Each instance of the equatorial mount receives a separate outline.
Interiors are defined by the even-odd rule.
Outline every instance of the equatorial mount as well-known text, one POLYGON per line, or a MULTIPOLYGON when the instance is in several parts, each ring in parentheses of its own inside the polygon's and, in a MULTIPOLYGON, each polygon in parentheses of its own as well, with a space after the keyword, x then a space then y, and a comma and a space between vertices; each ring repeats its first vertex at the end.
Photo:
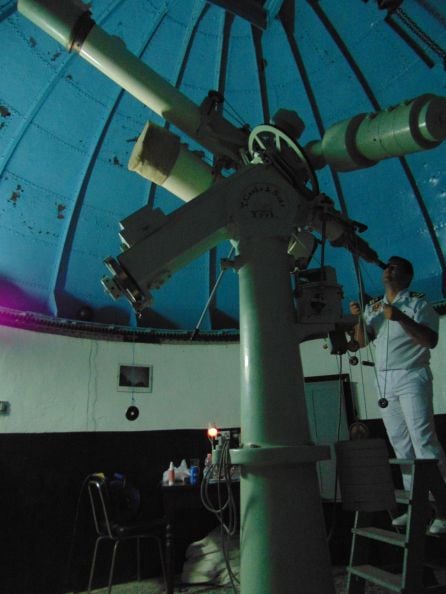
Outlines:
POLYGON ((319 184, 315 173, 302 147, 279 128, 272 125, 264 124, 255 127, 250 134, 248 140, 248 152, 251 164, 272 164, 283 174, 287 181, 307 198, 313 200, 319 193, 319 184))

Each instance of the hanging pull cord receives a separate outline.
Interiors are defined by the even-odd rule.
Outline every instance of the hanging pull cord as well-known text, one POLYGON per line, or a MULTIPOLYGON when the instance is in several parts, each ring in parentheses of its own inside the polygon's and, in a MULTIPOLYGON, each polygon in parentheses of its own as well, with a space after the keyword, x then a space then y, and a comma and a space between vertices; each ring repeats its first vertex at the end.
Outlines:
MULTIPOLYGON (((384 378, 384 388, 382 392, 381 387, 378 378, 378 374, 376 368, 375 360, 373 352, 369 342, 368 349, 369 357, 371 361, 371 366, 373 367, 375 379, 375 383, 377 387, 379 395, 378 404, 380 408, 386 408, 388 405, 388 401, 386 397, 387 377, 388 346, 389 344, 389 320, 387 323, 387 333, 386 356, 386 366, 384 378)), ((365 393, 364 380, 361 366, 361 379, 363 384, 364 398, 365 403, 365 393)), ((361 353, 359 352, 360 361, 363 365, 367 361, 361 361, 361 353)), ((364 320, 364 332, 366 332, 364 320)))
MULTIPOLYGON (((203 311, 190 337, 190 341, 193 341, 199 332, 201 324, 203 320, 221 281, 223 276, 226 269, 222 268, 218 276, 203 310, 203 311)), ((235 250, 233 245, 228 255, 227 259, 230 260, 235 250)))
MULTIPOLYGON (((361 381, 362 393, 364 405, 364 409, 366 418, 368 418, 367 402, 365 392, 365 385, 363 369, 362 364, 362 357, 360 349, 358 352, 360 363, 360 371, 361 381)), ((354 416, 354 422, 359 421, 359 416, 356 410, 356 414, 354 416)), ((349 372, 351 376, 351 371, 350 358, 349 360, 349 372)))
MULTIPOLYGON (((374 371, 375 381, 379 393, 378 406, 385 409, 388 405, 388 401, 386 397, 387 369, 389 338, 389 321, 387 321, 387 334, 386 357, 385 382, 384 385, 384 394, 382 393, 376 368, 374 355, 369 341, 368 346, 369 359, 371 360, 374 371)), ((361 312, 364 311, 365 306, 364 301, 364 289, 359 267, 358 266, 357 274, 357 278, 359 294, 360 306, 361 312)), ((361 351, 358 352, 361 366, 361 378, 364 404, 366 410, 366 405, 365 386, 362 368, 363 361, 362 360, 361 351)), ((367 337, 367 330, 365 321, 363 315, 361 315, 359 320, 364 336, 367 337)))
MULTIPOLYGON (((386 398, 387 390, 387 367, 389 343, 389 328, 390 324, 387 320, 387 328, 386 351, 386 357, 384 375, 384 384, 383 391, 381 390, 381 386, 379 381, 373 352, 370 343, 367 345, 368 347, 369 358, 372 362, 371 366, 373 367, 375 379, 375 383, 377 387, 379 395, 378 404, 379 408, 386 408, 388 405, 388 399, 386 398)), ((364 379, 361 366, 361 379, 362 383, 363 393, 364 402, 366 402, 365 394, 365 390, 364 379)), ((363 324, 363 328, 364 334, 366 331, 365 320, 361 317, 361 324, 363 324)), ((367 363, 361 360, 361 353, 359 350, 359 356, 361 365, 367 363)))
POLYGON ((228 116, 233 118, 242 128, 246 128, 249 127, 249 126, 247 122, 237 111, 229 102, 225 97, 224 101, 223 106, 224 104, 223 110, 226 114, 228 116))
MULTIPOLYGON (((132 421, 136 420, 139 415, 139 410, 137 406, 136 407, 134 388, 133 382, 132 381, 131 398, 131 403, 127 410, 125 415, 128 421, 132 421)), ((136 367, 135 366, 135 347, 136 335, 134 335, 132 343, 132 368, 136 367)))
MULTIPOLYGON (((378 377, 378 373, 376 367, 376 363, 370 342, 369 341, 368 348, 369 357, 372 362, 373 370, 374 370, 375 382, 379 393, 378 406, 381 408, 386 408, 388 405, 388 399, 386 398, 387 390, 387 364, 388 360, 389 340, 390 323, 387 319, 387 326, 386 349, 386 354, 384 376, 384 386, 382 392, 381 387, 378 377)), ((366 331, 365 322, 362 318, 363 327, 365 333, 366 331)))
MULTIPOLYGON (((386 348, 386 355, 384 375, 384 386, 383 393, 377 404, 382 408, 386 408, 389 403, 386 397, 387 391, 387 375, 388 371, 387 366, 388 360, 389 344, 390 324, 390 320, 387 320, 387 325, 386 348)), ((377 379, 377 384, 380 390, 379 383, 377 379)))
POLYGON ((446 51, 442 48, 423 30, 420 27, 402 8, 397 8, 392 14, 396 14, 407 27, 411 31, 433 52, 442 59, 444 68, 446 69, 446 51))
MULTIPOLYGON (((361 312, 363 312, 365 307, 364 300, 364 290, 360 268, 358 261, 358 266, 355 268, 358 287, 360 306, 361 312)), ((365 385, 363 372, 362 365, 362 356, 360 348, 358 352, 360 362, 361 376, 362 394, 363 392, 364 409, 366 413, 366 416, 368 416, 367 411, 366 397, 365 390, 365 385)), ((359 319, 359 323, 365 336, 367 335, 367 331, 365 321, 362 313, 359 319)), ((375 375, 377 370, 374 367, 375 375)), ((370 345, 368 345, 369 349, 370 351, 370 345)))

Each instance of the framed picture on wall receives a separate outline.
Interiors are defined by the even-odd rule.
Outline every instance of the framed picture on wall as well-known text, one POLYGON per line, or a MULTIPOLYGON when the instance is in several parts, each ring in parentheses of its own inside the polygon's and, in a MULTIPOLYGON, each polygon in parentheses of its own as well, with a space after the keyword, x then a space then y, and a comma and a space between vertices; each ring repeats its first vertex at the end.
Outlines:
POLYGON ((153 366, 147 365, 135 365, 124 364, 119 365, 118 376, 118 391, 128 392, 143 393, 152 392, 153 376, 153 366))

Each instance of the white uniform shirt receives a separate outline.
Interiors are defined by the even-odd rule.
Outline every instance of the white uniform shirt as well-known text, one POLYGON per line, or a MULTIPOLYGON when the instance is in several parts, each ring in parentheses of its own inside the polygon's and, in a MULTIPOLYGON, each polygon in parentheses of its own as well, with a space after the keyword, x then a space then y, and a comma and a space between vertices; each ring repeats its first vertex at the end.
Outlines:
MULTIPOLYGON (((383 304, 388 302, 387 297, 383 297, 371 301, 365 308, 364 319, 367 326, 374 334, 374 344, 376 348, 376 370, 413 369, 428 365, 430 358, 430 349, 417 344, 413 338, 406 333, 399 321, 387 320, 383 313, 383 304)), ((413 320, 428 327, 438 334, 439 328, 439 316, 421 293, 414 293, 406 289, 399 292, 392 304, 413 320)))

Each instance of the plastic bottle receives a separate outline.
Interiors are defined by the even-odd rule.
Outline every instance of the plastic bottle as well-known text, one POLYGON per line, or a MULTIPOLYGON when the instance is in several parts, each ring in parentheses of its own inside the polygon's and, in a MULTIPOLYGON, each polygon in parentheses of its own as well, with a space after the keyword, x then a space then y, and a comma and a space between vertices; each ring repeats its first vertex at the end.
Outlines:
POLYGON ((168 469, 167 476, 168 485, 172 487, 175 483, 175 473, 173 461, 171 461, 168 469))

